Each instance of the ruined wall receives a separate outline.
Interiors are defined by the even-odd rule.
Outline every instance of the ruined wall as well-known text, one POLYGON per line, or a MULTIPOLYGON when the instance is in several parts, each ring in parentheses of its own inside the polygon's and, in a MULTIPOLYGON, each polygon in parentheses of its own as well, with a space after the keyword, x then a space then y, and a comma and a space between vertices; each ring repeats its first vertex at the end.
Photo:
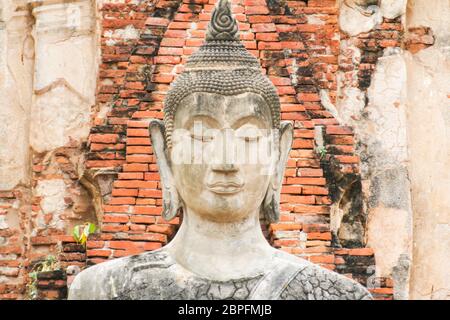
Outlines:
POLYGON ((394 279, 395 299, 447 298, 450 285, 448 277, 448 259, 444 256, 448 249, 449 234, 448 229, 449 218, 448 191, 448 116, 448 93, 450 89, 448 71, 448 22, 449 1, 383 1, 377 6, 377 1, 342 1, 341 5, 340 28, 349 39, 341 41, 341 61, 347 61, 348 69, 341 75, 339 100, 336 107, 343 122, 355 128, 358 152, 362 158, 362 172, 363 194, 366 201, 368 218, 367 233, 368 246, 374 247, 378 274, 384 276, 391 275, 394 279), (385 34, 391 29, 390 35, 385 34))
POLYGON ((60 240, 65 237, 73 240, 70 234, 72 226, 78 221, 84 221, 94 215, 89 194, 80 184, 79 164, 83 162, 84 145, 89 135, 91 109, 95 103, 96 84, 98 64, 98 47, 96 33, 96 5, 90 1, 10 1, 1 2, 0 35, 0 86, 1 90, 0 131, 2 135, 0 151, 0 298, 18 298, 24 296, 29 273, 34 262, 50 253, 56 254, 62 250, 60 240))
MULTIPOLYGON (((374 248, 377 265, 377 273, 382 276, 393 276, 397 281, 395 287, 396 298, 406 298, 408 294, 408 276, 411 259, 412 213, 410 194, 410 184, 407 168, 408 159, 406 117, 406 68, 402 54, 402 43, 403 29, 402 20, 405 2, 399 1, 382 1, 379 7, 375 1, 340 1, 340 28, 342 33, 340 58, 341 64, 337 109, 341 121, 355 129, 357 150, 361 157, 362 163, 361 179, 364 202, 364 210, 367 216, 366 238, 369 246, 374 248), (397 276, 394 268, 406 263, 397 276)), ((349 237, 356 235, 351 229, 342 236, 349 237)))
MULTIPOLYGON (((295 138, 286 170, 281 201, 281 222, 269 225, 262 224, 268 239, 274 246, 361 281, 378 299, 443 298, 449 293, 445 254, 448 250, 448 205, 445 194, 448 189, 448 87, 448 36, 445 23, 449 1, 440 0, 440 9, 431 10, 421 1, 383 0, 379 1, 333 0, 288 1, 282 0, 232 0, 233 7, 246 48, 258 58, 280 95, 283 120, 293 121, 295 138)), ((161 186, 147 128, 149 118, 162 118, 162 102, 171 82, 182 69, 187 57, 201 45, 215 0, 82 0, 10 1, 0 3, 0 88, 1 92, 0 133, 8 138, 1 141, 0 156, 0 299, 26 298, 25 286, 33 264, 50 253, 56 255, 68 277, 62 272, 45 273, 38 280, 39 298, 56 299, 65 297, 67 285, 78 268, 123 256, 156 249, 167 243, 175 233, 182 217, 166 222, 161 217, 161 186), (76 244, 71 234, 73 226, 86 221, 95 222, 100 230, 90 237, 86 247, 76 244)))
POLYGON ((405 55, 407 70, 407 117, 408 145, 410 158, 409 167, 411 186, 411 196, 414 215, 413 252, 410 293, 411 299, 450 299, 450 261, 447 256, 450 251, 450 199, 448 195, 450 183, 450 60, 450 31, 448 24, 450 17, 450 1, 434 1, 432 5, 425 1, 409 1, 406 14, 406 23, 409 33, 408 38, 417 45, 405 55))

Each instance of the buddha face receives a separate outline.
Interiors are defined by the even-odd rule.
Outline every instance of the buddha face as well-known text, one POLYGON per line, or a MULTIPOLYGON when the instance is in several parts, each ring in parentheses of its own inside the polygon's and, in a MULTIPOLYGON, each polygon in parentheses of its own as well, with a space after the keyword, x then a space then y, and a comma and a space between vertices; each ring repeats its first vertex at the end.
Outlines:
POLYGON ((248 93, 232 96, 226 96, 209 93, 194 93, 182 100, 175 114, 172 138, 172 147, 168 156, 175 186, 186 207, 206 219, 217 222, 237 222, 247 217, 259 209, 269 186, 279 154, 278 145, 275 140, 277 136, 272 128, 271 110, 262 97, 256 94, 248 93))

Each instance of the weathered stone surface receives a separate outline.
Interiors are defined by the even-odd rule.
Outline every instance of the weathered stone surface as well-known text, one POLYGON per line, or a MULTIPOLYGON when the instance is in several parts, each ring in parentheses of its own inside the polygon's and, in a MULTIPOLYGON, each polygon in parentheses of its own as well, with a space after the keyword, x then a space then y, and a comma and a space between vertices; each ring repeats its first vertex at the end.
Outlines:
MULTIPOLYGON (((448 267, 447 260, 439 254, 447 251, 449 216, 447 197, 438 194, 448 189, 448 177, 445 169, 448 165, 448 92, 448 50, 443 48, 448 45, 449 31, 444 21, 448 18, 450 9, 447 1, 438 1, 432 5, 425 1, 412 1, 387 1, 381 1, 380 10, 382 16, 391 19, 401 17, 406 23, 405 52, 395 47, 384 49, 383 55, 375 60, 376 66, 370 78, 370 86, 367 92, 353 85, 352 78, 340 78, 342 96, 336 107, 342 120, 347 124, 354 126, 362 159, 363 191, 367 196, 368 223, 367 227, 368 245, 374 248, 377 264, 377 273, 384 275, 392 274, 395 283, 393 296, 397 299, 418 298, 440 298, 448 296, 449 281, 443 270, 448 267)), ((353 22, 363 19, 357 9, 353 14, 347 9, 348 19, 341 19, 341 28, 354 37, 341 42, 342 57, 352 57, 352 63, 362 63, 364 51, 353 48, 353 44, 364 38, 364 34, 356 35, 360 30, 353 22)), ((393 26, 383 23, 382 29, 393 26)), ((373 25, 375 31, 379 26, 373 25)))
POLYGON ((33 107, 34 117, 34 121, 31 127, 31 145, 36 151, 41 152, 62 146, 70 142, 70 139, 79 140, 86 139, 89 133, 89 119, 90 105, 71 90, 69 89, 64 81, 58 82, 55 88, 46 88, 43 93, 35 98, 35 104, 33 107))
MULTIPOLYGON (((409 235, 411 231, 411 219, 410 212, 401 208, 389 207, 382 205, 378 205, 369 210, 368 233, 368 244, 374 248, 379 275, 388 275, 392 273, 393 269, 397 264, 401 256, 404 255, 410 259, 412 258, 405 249, 409 248, 411 239, 409 235)), ((404 293, 407 295, 407 291, 404 293)))
POLYGON ((406 10, 406 0, 391 0, 369 1, 346 0, 341 2, 339 20, 341 30, 351 36, 355 36, 361 33, 369 32, 377 25, 381 23, 384 17, 388 19, 394 19, 404 14, 406 10))
POLYGON ((382 0, 380 6, 381 13, 383 17, 385 17, 389 19, 393 19, 400 16, 404 14, 406 10, 407 0, 382 0))
POLYGON ((373 29, 374 26, 382 21, 382 17, 379 6, 374 5, 370 5, 366 8, 358 3, 358 1, 347 0, 341 2, 340 12, 339 19, 339 23, 341 30, 351 36, 354 36, 364 32, 367 32, 373 29))
MULTIPOLYGON (((50 180, 45 180, 39 181, 36 190, 36 195, 42 198, 40 205, 43 214, 48 214, 52 215, 53 219, 54 227, 61 230, 65 227, 64 223, 61 219, 61 215, 67 207, 67 205, 64 200, 67 193, 65 184, 63 180, 59 179, 54 179, 50 180)), ((41 219, 39 219, 38 222, 39 223, 38 227, 43 228, 48 228, 47 224, 41 219)))
POLYGON ((364 92, 357 88, 351 87, 345 89, 345 97, 339 104, 340 113, 345 122, 353 126, 360 142, 359 148, 363 158, 362 167, 363 191, 366 198, 368 221, 367 227, 368 233, 367 244, 374 249, 377 262, 377 271, 380 276, 388 276, 392 273, 392 269, 399 259, 400 255, 406 254, 411 260, 412 214, 410 191, 410 183, 406 166, 407 156, 406 82, 407 72, 403 56, 397 49, 385 50, 385 56, 379 58, 367 94, 367 105, 364 92), (396 230, 395 237, 390 233, 391 227, 396 230), (389 225, 388 229, 382 228, 383 224, 389 225))
POLYGON ((26 10, 16 10, 16 3, 11 3, 3 8, 3 19, 0 18, 0 103, 0 134, 2 138, 0 142, 0 190, 10 190, 21 182, 26 183, 30 180, 27 174, 29 168, 29 152, 28 148, 29 140, 29 126, 33 76, 32 72, 34 51, 30 25, 31 17, 26 10))
POLYGON ((96 59, 96 47, 93 34, 94 22, 90 1, 84 0, 71 3, 51 4, 44 3, 34 8, 33 13, 36 19, 36 36, 34 88, 34 102, 31 112, 35 115, 31 124, 31 146, 38 152, 48 151, 66 144, 71 140, 81 141, 86 139, 89 133, 90 108, 94 103, 97 64, 96 59))
POLYGON ((407 82, 408 92, 407 106, 410 161, 408 167, 410 172, 412 201, 414 212, 414 245, 410 289, 412 299, 447 299, 450 295, 450 282, 448 253, 450 249, 450 200, 448 196, 450 156, 449 134, 450 122, 449 94, 450 82, 450 53, 448 49, 448 40, 450 35, 447 22, 450 17, 450 8, 447 1, 437 1, 431 6, 427 1, 411 1, 407 15, 407 27, 430 27, 435 37, 435 44, 414 54, 406 54, 406 59, 409 77, 407 82))
POLYGON ((411 159, 409 166, 412 188, 412 196, 414 215, 414 254, 411 297, 420 298, 433 298, 438 299, 448 298, 450 287, 450 279, 448 274, 449 260, 445 253, 450 251, 450 204, 448 194, 448 188, 450 180, 448 173, 450 149, 449 140, 450 115, 448 105, 448 89, 450 85, 450 56, 446 49, 430 47, 408 58, 408 69, 412 74, 408 81, 408 88, 411 93, 408 97, 409 143, 411 159))
POLYGON ((340 275, 293 256, 287 257, 286 253, 274 251, 272 260, 268 264, 265 272, 254 276, 220 281, 203 278, 187 270, 177 263, 166 250, 162 249, 140 255, 122 258, 97 265, 86 270, 76 277, 70 288, 69 299, 147 300, 165 300, 190 299, 201 300, 230 299, 234 300, 253 299, 340 300, 353 300, 370 299, 370 294, 361 285, 340 275), (287 278, 283 277, 287 273, 291 276, 287 278))

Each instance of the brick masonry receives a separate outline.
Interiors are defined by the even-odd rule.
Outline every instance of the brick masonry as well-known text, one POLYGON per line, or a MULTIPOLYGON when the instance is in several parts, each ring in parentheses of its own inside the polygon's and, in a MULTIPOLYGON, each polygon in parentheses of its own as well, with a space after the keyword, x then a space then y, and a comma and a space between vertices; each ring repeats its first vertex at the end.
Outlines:
MULTIPOLYGON (((147 128, 149 118, 162 118, 162 102, 172 79, 181 72, 187 57, 201 45, 215 0, 147 0, 139 3, 104 3, 100 10, 102 28, 101 45, 101 59, 97 92, 97 104, 92 113, 92 127, 87 145, 77 146, 85 155, 84 166, 90 170, 107 170, 115 173, 110 194, 102 204, 100 220, 100 231, 89 239, 86 250, 75 244, 71 235, 58 231, 25 237, 26 229, 17 234, 8 229, 0 230, 0 236, 9 238, 8 245, 0 248, 2 254, 14 254, 15 259, 0 261, 0 275, 10 276, 12 285, 0 285, 0 299, 15 299, 24 295, 25 268, 19 268, 22 255, 27 254, 22 266, 33 260, 33 253, 41 246, 59 248, 58 256, 63 266, 76 265, 83 267, 110 259, 157 249, 167 243, 177 230, 181 216, 167 222, 161 218, 161 186, 147 128), (110 37, 115 31, 127 29, 136 31, 134 37, 110 37), (26 246, 20 237, 28 238, 26 246)), ((375 260, 373 250, 365 247, 343 248, 334 246, 330 226, 330 209, 333 203, 331 180, 324 172, 330 162, 340 175, 359 175, 360 158, 355 153, 352 128, 341 126, 322 102, 320 90, 326 90, 332 104, 337 100, 337 72, 341 70, 354 85, 364 90, 368 88, 375 64, 384 47, 398 46, 402 32, 400 20, 386 21, 372 31, 350 39, 363 53, 360 63, 356 65, 341 52, 340 43, 346 36, 340 33, 337 22, 338 8, 334 0, 316 1, 233 0, 233 10, 239 23, 241 38, 250 52, 259 58, 264 71, 277 88, 281 100, 282 118, 293 122, 295 138, 283 182, 280 223, 268 225, 262 223, 268 239, 274 246, 346 275, 372 288, 372 292, 377 299, 392 299, 392 279, 375 279, 373 275, 375 260), (325 143, 326 156, 322 158, 315 150, 316 145, 315 136, 320 126, 325 143)), ((64 276, 55 273, 39 280, 40 297, 50 299, 64 298, 64 276)), ((24 195, 17 191, 0 193, 2 210, 24 195)), ((63 159, 70 156, 70 148, 64 148, 57 156, 70 181, 71 166, 63 159)), ((42 179, 42 159, 36 159, 32 170, 36 180, 42 179)), ((40 210, 32 204, 39 200, 31 197, 31 212, 40 210)), ((74 174, 72 184, 77 181, 74 174)))

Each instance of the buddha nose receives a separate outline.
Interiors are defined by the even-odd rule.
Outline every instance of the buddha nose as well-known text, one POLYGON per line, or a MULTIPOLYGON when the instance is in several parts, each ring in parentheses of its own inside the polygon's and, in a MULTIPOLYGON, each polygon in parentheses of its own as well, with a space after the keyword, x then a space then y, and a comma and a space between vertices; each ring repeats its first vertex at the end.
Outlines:
POLYGON ((235 164, 231 163, 223 163, 221 164, 213 164, 211 167, 212 171, 226 173, 231 173, 236 172, 238 171, 238 167, 235 164))
POLYGON ((212 152, 213 152, 212 156, 211 171, 218 173, 234 173, 238 171, 238 166, 236 165, 237 157, 236 159, 237 154, 236 143, 234 135, 234 131, 230 129, 224 129, 221 134, 216 141, 213 147, 212 152))

